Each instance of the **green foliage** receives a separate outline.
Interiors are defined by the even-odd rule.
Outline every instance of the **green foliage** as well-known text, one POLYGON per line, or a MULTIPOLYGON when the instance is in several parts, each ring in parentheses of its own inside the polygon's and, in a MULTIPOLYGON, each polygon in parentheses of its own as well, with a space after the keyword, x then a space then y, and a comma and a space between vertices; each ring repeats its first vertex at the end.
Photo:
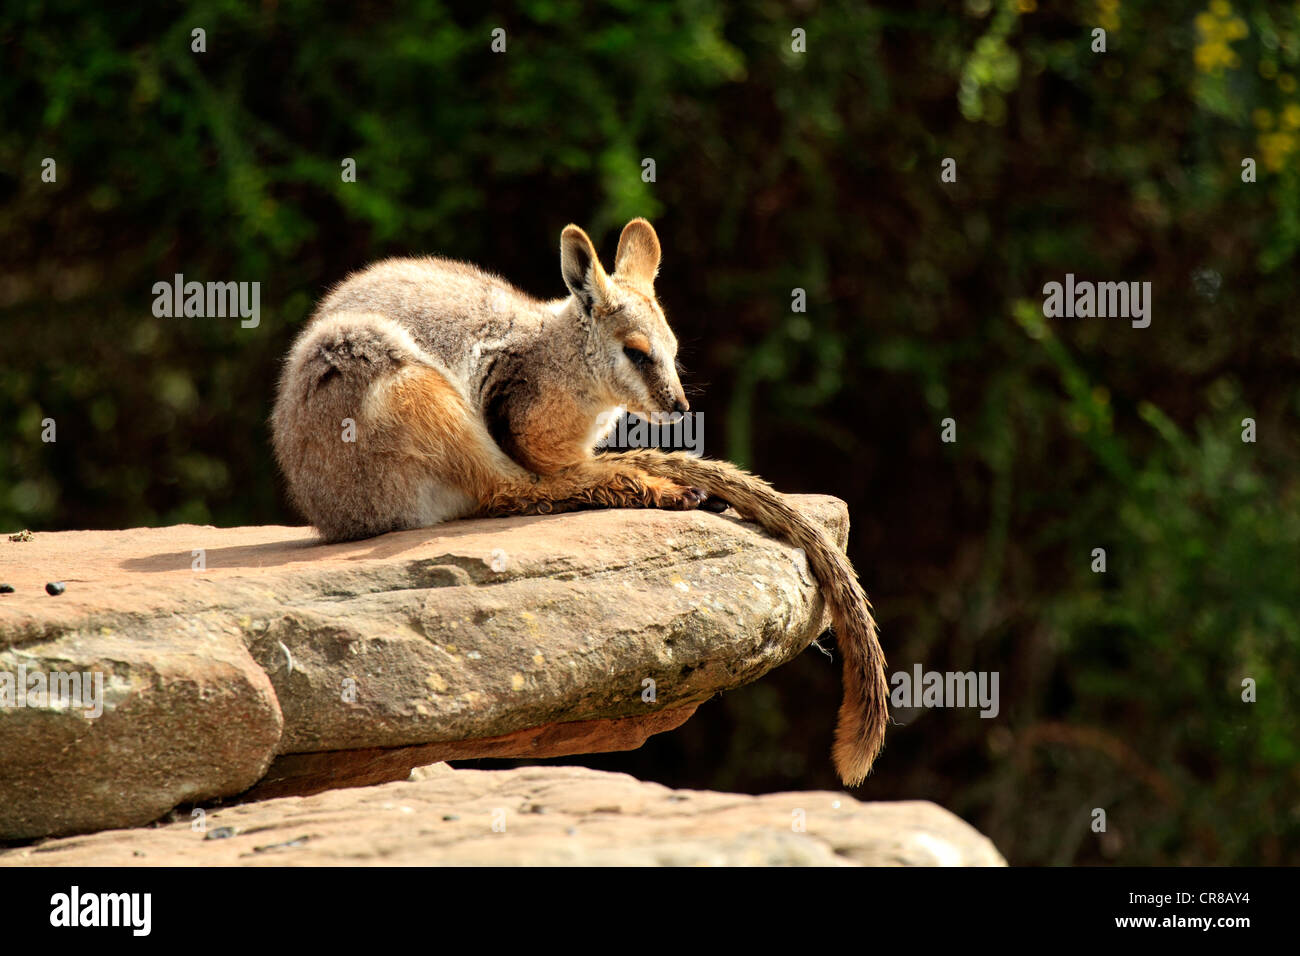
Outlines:
MULTIPOLYGON (((157 9, 17 0, 0 18, 0 529, 289 522, 264 431, 280 357, 324 289, 380 255, 437 253, 484 263, 537 295, 559 295, 557 233, 570 220, 585 225, 608 257, 617 228, 630 216, 653 216, 666 248, 659 287, 707 422, 707 452, 737 458, 788 490, 839 494, 854 515, 852 554, 880 613, 892 667, 999 671, 1003 712, 992 722, 968 712, 928 712, 895 730, 864 796, 937 799, 985 829, 1014 862, 1253 863, 1300 859, 1297 678, 1300 636, 1297 256, 1300 246, 1300 15, 1294 5, 1214 2, 924 3, 894 10, 837 0, 807 4, 532 0, 505 12, 451 4, 172 3, 157 9), (1042 318, 1041 287, 1064 277, 1153 282, 1153 324, 1042 318), (179 272, 189 279, 262 282, 262 323, 153 317, 151 287, 179 272), (1108 833, 1090 832, 1092 808, 1108 809, 1108 833), (956 444, 937 440, 945 417, 957 420, 956 444), (939 182, 943 158, 957 160, 957 183, 939 182), (1107 54, 1089 49, 1096 26, 1108 30, 1107 54), (490 52, 493 28, 506 29, 507 53, 490 52), (57 159, 57 183, 41 182, 43 158, 57 159), (807 290, 808 312, 791 312, 793 288, 807 290), (43 419, 57 421, 58 442, 40 442, 43 419), (1257 681, 1258 702, 1240 701, 1244 677, 1257 681), (1107 549, 1107 573, 1089 570, 1096 547, 1107 549), (791 50, 793 28, 807 30, 807 54, 791 50), (1257 421, 1258 442, 1240 440, 1245 417, 1257 421), (206 53, 190 51, 194 28, 206 30, 206 53), (1256 160, 1258 182, 1242 181, 1244 158, 1256 160), (341 179, 343 159, 356 160, 357 182, 341 179), (642 159, 655 159, 656 182, 642 181, 642 159)), ((613 765, 672 783, 758 789, 834 786, 826 754, 839 670, 813 653, 613 765)))

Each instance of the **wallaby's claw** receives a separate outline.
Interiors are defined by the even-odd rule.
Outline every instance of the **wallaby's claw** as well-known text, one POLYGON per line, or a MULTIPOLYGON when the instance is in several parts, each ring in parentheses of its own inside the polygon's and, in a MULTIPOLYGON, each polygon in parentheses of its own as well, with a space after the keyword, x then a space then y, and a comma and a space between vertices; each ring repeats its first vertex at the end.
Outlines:
POLYGON ((708 492, 701 488, 690 486, 677 486, 673 491, 662 498, 660 504, 661 508, 669 510, 693 510, 699 507, 708 497, 708 492))

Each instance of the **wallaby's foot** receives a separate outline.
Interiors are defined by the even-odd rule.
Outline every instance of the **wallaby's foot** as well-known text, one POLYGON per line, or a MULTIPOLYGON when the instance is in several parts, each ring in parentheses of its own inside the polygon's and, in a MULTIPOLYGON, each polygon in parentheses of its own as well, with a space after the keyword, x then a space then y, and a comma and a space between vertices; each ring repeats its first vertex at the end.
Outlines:
POLYGON ((658 508, 666 510, 693 510, 708 498, 708 493, 701 488, 681 484, 636 470, 613 468, 597 462, 575 466, 555 475, 537 476, 509 483, 483 501, 478 513, 483 516, 494 516, 550 514, 594 508, 658 508))
POLYGON ((665 510, 693 510, 701 506, 709 497, 708 491, 697 487, 680 485, 665 479, 657 479, 648 476, 645 480, 652 493, 653 506, 665 510))
POLYGON ((731 503, 716 495, 710 495, 699 505, 700 509, 711 513, 720 514, 724 512, 731 507, 731 503))

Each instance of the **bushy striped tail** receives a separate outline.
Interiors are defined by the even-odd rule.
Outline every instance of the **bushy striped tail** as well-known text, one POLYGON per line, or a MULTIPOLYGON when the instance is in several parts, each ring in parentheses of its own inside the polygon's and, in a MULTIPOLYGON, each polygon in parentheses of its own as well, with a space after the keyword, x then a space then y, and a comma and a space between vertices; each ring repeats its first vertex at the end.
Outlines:
POLYGON ((830 610, 837 641, 843 655, 843 695, 832 754, 837 771, 846 786, 856 786, 864 780, 883 745, 888 716, 889 697, 884 658, 870 604, 849 561, 820 528, 789 505, 784 497, 766 482, 725 461, 705 460, 682 453, 668 453, 653 449, 641 449, 600 456, 618 460, 657 476, 671 479, 679 484, 698 487, 729 502, 736 510, 770 532, 804 551, 830 610))

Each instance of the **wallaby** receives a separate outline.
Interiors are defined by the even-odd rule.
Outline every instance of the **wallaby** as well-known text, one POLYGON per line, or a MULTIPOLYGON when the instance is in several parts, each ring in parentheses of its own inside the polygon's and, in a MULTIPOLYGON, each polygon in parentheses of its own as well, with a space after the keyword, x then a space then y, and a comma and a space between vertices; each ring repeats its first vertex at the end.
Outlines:
POLYGON ((553 513, 593 507, 724 508, 728 505, 803 551, 824 592, 844 659, 843 693, 833 752, 839 776, 850 787, 863 781, 884 741, 889 687, 870 605, 845 554, 768 484, 728 463, 650 449, 596 455, 593 448, 615 425, 619 407, 645 416, 689 410, 676 367, 677 343, 653 291, 662 251, 652 225, 636 218, 622 230, 611 275, 606 273, 586 232, 571 224, 561 234, 561 274, 571 295, 551 302, 536 301, 498 277, 467 264, 438 258, 385 260, 351 276, 326 297, 287 355, 271 420, 275 452, 294 502, 329 543, 470 517, 553 513))

